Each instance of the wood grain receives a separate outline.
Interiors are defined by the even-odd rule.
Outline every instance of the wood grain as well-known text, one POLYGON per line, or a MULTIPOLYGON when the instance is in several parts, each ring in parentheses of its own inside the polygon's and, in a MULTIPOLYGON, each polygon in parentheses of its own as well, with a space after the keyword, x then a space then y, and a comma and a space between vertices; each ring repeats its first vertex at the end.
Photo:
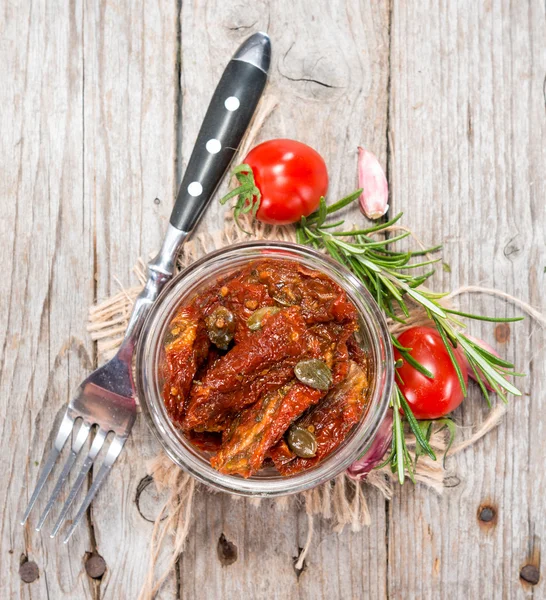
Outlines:
MULTIPOLYGON (((445 241, 444 259, 450 272, 440 270, 433 284, 440 289, 475 283, 508 291, 544 311, 546 118, 544 94, 546 18, 541 0, 518 3, 501 0, 408 3, 400 0, 312 2, 182 2, 83 0, 72 3, 5 3, 0 11, 0 154, 2 210, 0 258, 7 274, 0 292, 2 367, 0 383, 1 468, 8 476, 1 494, 0 550, 3 561, 0 598, 136 598, 144 577, 151 523, 162 500, 147 483, 145 461, 159 450, 143 422, 138 421, 128 445, 84 523, 67 546, 33 531, 39 509, 25 529, 18 524, 54 423, 71 392, 96 361, 85 328, 87 305, 130 283, 135 258, 153 251, 160 243, 176 189, 216 82, 236 46, 252 32, 265 29, 272 37, 274 54, 268 90, 281 104, 264 125, 259 140, 286 135, 316 146, 329 164, 332 199, 356 187, 356 148, 360 143, 373 150, 388 169, 391 191, 391 214, 405 210, 404 222, 427 242, 445 241), (102 579, 92 580, 84 570, 89 552, 99 552, 108 567, 102 579), (21 559, 38 565, 39 579, 25 584, 18 573, 21 559)), ((306 539, 307 519, 295 502, 280 514, 270 501, 260 505, 200 491, 195 498, 195 521, 178 567, 161 590, 160 598, 536 598, 546 596, 543 576, 534 587, 519 578, 523 565, 541 566, 541 541, 546 538, 543 414, 545 401, 544 332, 529 320, 495 336, 493 324, 472 324, 471 332, 491 342, 529 376, 521 381, 525 396, 513 401, 502 425, 474 447, 448 462, 451 486, 441 498, 420 487, 404 486, 388 504, 376 492, 369 495, 372 526, 363 532, 332 533, 328 523, 317 521, 313 546, 301 574, 294 571, 293 560, 306 539), (496 515, 489 525, 478 522, 478 509, 489 505, 496 515)), ((517 310, 485 296, 462 296, 461 308, 510 316, 517 310)), ((487 410, 474 392, 456 416, 463 426, 479 422, 487 410)), ((226 210, 213 204, 199 229, 221 229, 226 210)), ((348 223, 362 220, 357 210, 347 213, 348 223)))
MULTIPOLYGON (((546 35, 544 3, 476 2, 438 3, 394 3, 391 32, 390 165, 393 188, 392 211, 405 210, 404 220, 428 243, 445 241, 444 257, 452 272, 439 271, 434 284, 438 289, 473 283, 505 290, 543 310, 546 257, 543 234, 546 230, 545 179, 546 120, 542 86, 546 64, 539 48, 546 35)), ((407 487, 396 495, 389 509, 389 595, 398 598, 511 598, 544 597, 544 580, 533 588, 521 585, 519 569, 533 559, 531 550, 546 537, 546 503, 538 490, 546 488, 545 474, 539 458, 546 450, 539 419, 545 408, 544 332, 532 321, 510 325, 510 343, 496 343, 493 324, 471 324, 470 333, 489 341, 529 376, 520 381, 525 396, 510 401, 509 411, 500 427, 458 458, 448 461, 455 483, 440 499, 424 489, 407 487), (499 520, 489 527, 480 525, 476 515, 481 504, 493 506, 499 520)), ((484 296, 462 297, 461 309, 513 317, 519 311, 484 296)), ((475 389, 456 416, 463 426, 481 421, 487 410, 475 389)))
POLYGON ((2 168, 0 187, 3 200, 1 259, 5 272, 1 293, 1 326, 2 367, 0 402, 2 451, 0 455, 0 468, 5 478, 1 496, 1 521, 2 577, 0 595, 4 598, 85 598, 90 596, 85 580, 78 577, 89 542, 89 531, 85 524, 75 534, 69 554, 47 536, 35 535, 33 528, 40 513, 23 529, 19 523, 38 473, 38 468, 53 424, 68 396, 91 366, 92 347, 85 333, 86 304, 93 299, 91 206, 84 199, 82 95, 83 90, 82 8, 74 6, 67 10, 63 3, 38 4, 3 5, 0 15, 0 50, 3 73, 0 95, 2 110, 0 161, 2 168), (19 576, 20 561, 28 560, 38 565, 39 577, 32 583, 23 583, 19 576))
MULTIPOLYGON (((137 257, 146 256, 158 248, 164 232, 175 185, 177 94, 177 10, 174 3, 148 1, 129 3, 86 1, 85 6, 84 36, 85 66, 85 147, 86 197, 94 209, 96 296, 102 299, 117 291, 120 285, 135 284, 129 277, 137 257)), ((136 598, 142 586, 148 563, 148 546, 153 524, 142 517, 135 502, 138 484, 146 475, 146 460, 157 454, 159 450, 143 420, 139 418, 109 480, 93 503, 91 514, 98 552, 105 558, 108 569, 98 591, 101 598, 136 598)), ((175 583, 171 582, 165 587, 163 598, 176 597, 175 583)))

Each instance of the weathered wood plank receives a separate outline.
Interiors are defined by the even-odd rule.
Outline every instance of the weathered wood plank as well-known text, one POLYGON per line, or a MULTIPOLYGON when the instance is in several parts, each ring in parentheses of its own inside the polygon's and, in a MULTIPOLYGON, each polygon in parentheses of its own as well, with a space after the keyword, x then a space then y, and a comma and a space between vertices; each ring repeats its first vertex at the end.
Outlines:
POLYGON ((83 135, 83 57, 81 4, 49 3, 4 3, 0 12, 1 126, 0 148, 2 212, 0 258, 5 274, 0 296, 2 364, 0 402, 1 440, 0 469, 4 475, 0 506, 2 563, 1 598, 90 598, 82 562, 90 544, 89 531, 84 521, 68 547, 33 530, 46 500, 44 493, 25 529, 19 523, 38 475, 38 467, 59 410, 91 365, 92 348, 85 331, 86 306, 93 298, 91 205, 85 201, 82 157, 83 135), (32 583, 23 583, 18 572, 21 557, 37 564, 39 578, 32 583))
MULTIPOLYGON (((227 61, 239 43, 253 31, 264 30, 271 35, 273 46, 273 62, 267 92, 280 99, 280 105, 266 123, 257 141, 278 137, 289 137, 306 142, 321 152, 329 166, 331 198, 338 197, 356 188, 356 149, 359 144, 370 146, 384 161, 386 156, 386 137, 388 54, 388 3, 320 2, 292 3, 289 10, 283 3, 253 2, 242 7, 220 2, 182 4, 181 26, 182 56, 182 163, 187 162, 209 98, 227 61)), ((386 597, 385 501, 377 494, 369 496, 373 526, 361 533, 332 534, 329 524, 316 523, 317 531, 305 570, 298 579, 293 567, 293 559, 304 544, 307 531, 306 516, 295 506, 279 517, 269 502, 258 510, 245 501, 233 502, 222 495, 201 495, 196 500, 195 521, 187 548, 180 561, 181 598, 226 597, 281 598, 386 597), (238 560, 229 566, 222 566, 217 557, 217 544, 222 534, 238 547, 238 560)), ((221 228, 224 222, 225 209, 211 204, 200 230, 221 228)))
MULTIPOLYGON (((406 210, 405 221, 428 242, 444 240, 451 274, 439 272, 436 285, 450 287, 471 282, 502 288, 544 309, 541 288, 546 260, 543 238, 546 222, 544 167, 546 147, 543 91, 545 19, 542 3, 477 2, 416 5, 393 0, 389 64, 389 3, 250 3, 242 7, 218 2, 181 4, 181 122, 177 122, 177 7, 171 4, 94 2, 65 6, 5 4, 0 14, 0 67, 3 71, 0 152, 0 189, 7 202, 0 224, 3 242, 0 257, 9 275, 0 293, 2 363, 0 407, 3 446, 0 467, 10 475, 3 492, 1 542, 5 568, 0 586, 1 597, 136 597, 144 577, 151 526, 134 504, 137 485, 145 473, 144 459, 158 451, 143 422, 137 425, 127 448, 93 506, 90 521, 76 532, 68 547, 18 525, 56 414, 91 365, 93 353, 85 331, 87 304, 116 290, 115 277, 125 284, 135 257, 156 248, 164 231, 176 185, 177 151, 181 168, 188 158, 210 95, 232 51, 251 32, 262 28, 272 35, 275 55, 269 90, 282 102, 261 133, 260 140, 283 135, 306 141, 321 151, 330 166, 332 196, 337 196, 355 187, 355 148, 363 142, 386 163, 387 128, 392 142, 389 158, 393 211, 406 210), (85 553, 96 545, 109 567, 102 581, 91 585, 84 569, 85 553), (19 581, 19 556, 24 553, 39 566, 40 578, 30 585, 19 581), (386 118, 389 76, 391 89, 389 125, 386 118)), ((379 495, 370 496, 371 528, 361 533, 332 534, 327 523, 316 522, 315 542, 299 579, 292 563, 307 534, 306 518, 295 506, 279 516, 270 502, 257 508, 221 495, 199 494, 187 549, 160 597, 384 598, 527 597, 544 595, 544 579, 534 589, 519 582, 520 568, 527 563, 540 567, 540 543, 546 532, 541 414, 544 410, 544 334, 530 322, 510 327, 511 339, 495 345, 531 375, 521 383, 528 396, 514 401, 502 426, 449 465, 456 485, 439 499, 423 488, 404 488, 387 508, 379 495), (216 549, 221 533, 238 548, 238 561, 223 567, 216 549), (476 514, 482 502, 495 507, 498 520, 488 528, 478 525, 476 514)), ((516 311, 482 296, 461 299, 463 308, 512 315, 516 311)), ((483 418, 485 410, 475 394, 457 416, 465 426, 483 418)), ((212 206, 200 229, 222 227, 224 211, 212 206)), ((494 327, 473 325, 470 332, 494 341, 494 327)), ((151 497, 139 507, 147 518, 153 517, 159 500, 151 497)))
MULTIPOLYGON (((103 299, 119 289, 117 281, 124 285, 131 283, 129 276, 137 257, 146 256, 158 248, 165 230, 175 187, 177 89, 177 3, 145 1, 130 3, 85 1, 84 17, 85 95, 85 161, 86 199, 94 208, 97 297, 103 299)), ((92 505, 92 518, 98 551, 105 559, 108 570, 100 585, 100 598, 136 598, 142 586, 149 559, 148 548, 153 524, 142 517, 135 502, 138 484, 146 474, 145 460, 157 454, 159 449, 143 420, 139 418, 125 447, 107 482, 92 505)), ((175 597, 174 578, 162 591, 162 598, 175 597)))
MULTIPOLYGON (((446 288, 471 283, 500 288, 544 309, 545 305, 540 289, 544 284, 546 214, 544 177, 546 138, 543 89, 544 57, 541 47, 546 34, 543 3, 477 2, 442 3, 393 2, 391 71, 390 132, 393 142, 390 158, 394 211, 405 210, 405 222, 428 242, 445 241, 445 259, 452 273, 440 272, 435 285, 446 288)), ((544 489, 546 480, 540 459, 546 448, 540 422, 544 407, 544 333, 532 322, 510 325, 510 342, 496 343, 493 324, 471 324, 470 332, 489 341, 530 376, 520 381, 525 397, 510 401, 509 412, 499 429, 449 464, 456 484, 439 499, 425 489, 408 487, 394 497, 389 513, 389 595, 398 598, 530 598, 533 592, 519 581, 520 567, 530 562, 539 567, 540 541, 546 533, 544 489), (494 525, 480 527, 476 514, 481 503, 493 506, 497 515, 494 525)), ((460 306, 478 312, 511 316, 519 311, 483 296, 463 297, 460 306)), ((487 410, 475 389, 456 417, 464 426, 482 420, 487 410)), ((544 578, 534 590, 534 597, 545 596, 544 578)))

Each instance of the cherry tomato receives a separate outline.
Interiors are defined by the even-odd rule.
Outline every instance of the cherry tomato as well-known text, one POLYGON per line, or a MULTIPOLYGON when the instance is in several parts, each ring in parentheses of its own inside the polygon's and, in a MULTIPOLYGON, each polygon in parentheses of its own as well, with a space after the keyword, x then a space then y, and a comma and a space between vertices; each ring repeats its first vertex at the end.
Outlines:
POLYGON ((244 161, 252 168, 256 185, 261 193, 261 201, 256 217, 264 223, 280 225, 298 222, 302 216, 307 216, 317 210, 321 196, 326 194, 328 187, 328 174, 324 160, 314 149, 300 142, 287 139, 273 139, 260 144, 251 150, 244 161))
MULTIPOLYGON (((415 327, 406 331, 399 336, 398 341, 403 347, 411 348, 410 355, 433 374, 435 378, 429 378, 420 372, 407 362, 396 348, 394 350, 395 360, 402 359, 403 363, 397 370, 403 382, 397 377, 399 387, 417 419, 437 419, 453 411, 460 405, 464 398, 463 392, 454 367, 440 334, 434 329, 426 327, 415 327)), ((453 352, 460 367, 466 385, 468 378, 466 364, 463 352, 458 348, 453 348, 453 352)))

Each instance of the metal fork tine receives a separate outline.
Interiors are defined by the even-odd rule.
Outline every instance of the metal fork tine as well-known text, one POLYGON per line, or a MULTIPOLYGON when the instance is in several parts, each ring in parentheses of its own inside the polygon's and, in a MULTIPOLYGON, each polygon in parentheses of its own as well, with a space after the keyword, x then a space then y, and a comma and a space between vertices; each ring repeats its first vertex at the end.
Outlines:
POLYGON ((21 522, 21 525, 24 525, 55 463, 57 458, 70 434, 73 428, 74 422, 74 418, 68 414, 68 408, 64 415, 55 440, 54 445, 49 454, 37 481, 36 485, 21 522))
POLYGON ((111 443, 106 456, 97 475, 94 479, 92 484, 76 515, 63 543, 67 543, 76 527, 84 514, 96 493, 102 482, 107 475, 116 459, 119 455, 126 441, 127 437, 120 437, 116 435, 113 439, 111 443))
POLYGON ((72 448, 56 484, 36 527, 36 531, 40 531, 46 518, 52 507, 81 449, 88 437, 91 426, 91 424, 83 421, 75 439, 73 439, 72 448))
POLYGON ((68 497, 64 504, 57 521, 50 536, 51 538, 55 537, 63 523, 70 507, 74 499, 82 485, 88 473, 103 445, 108 432, 102 429, 98 429, 95 434, 94 440, 81 468, 80 472, 72 488, 71 489, 68 497))

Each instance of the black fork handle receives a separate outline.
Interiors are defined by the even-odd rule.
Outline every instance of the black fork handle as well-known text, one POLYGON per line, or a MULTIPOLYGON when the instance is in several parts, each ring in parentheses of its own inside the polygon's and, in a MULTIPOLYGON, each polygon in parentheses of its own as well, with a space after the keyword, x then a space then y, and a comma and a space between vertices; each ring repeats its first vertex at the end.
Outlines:
POLYGON ((243 43, 228 64, 215 91, 207 111, 186 170, 184 174, 170 220, 171 225, 177 229, 189 234, 196 226, 209 203, 235 154, 252 118, 266 83, 270 60, 271 45, 268 36, 262 33, 256 33, 243 43))

